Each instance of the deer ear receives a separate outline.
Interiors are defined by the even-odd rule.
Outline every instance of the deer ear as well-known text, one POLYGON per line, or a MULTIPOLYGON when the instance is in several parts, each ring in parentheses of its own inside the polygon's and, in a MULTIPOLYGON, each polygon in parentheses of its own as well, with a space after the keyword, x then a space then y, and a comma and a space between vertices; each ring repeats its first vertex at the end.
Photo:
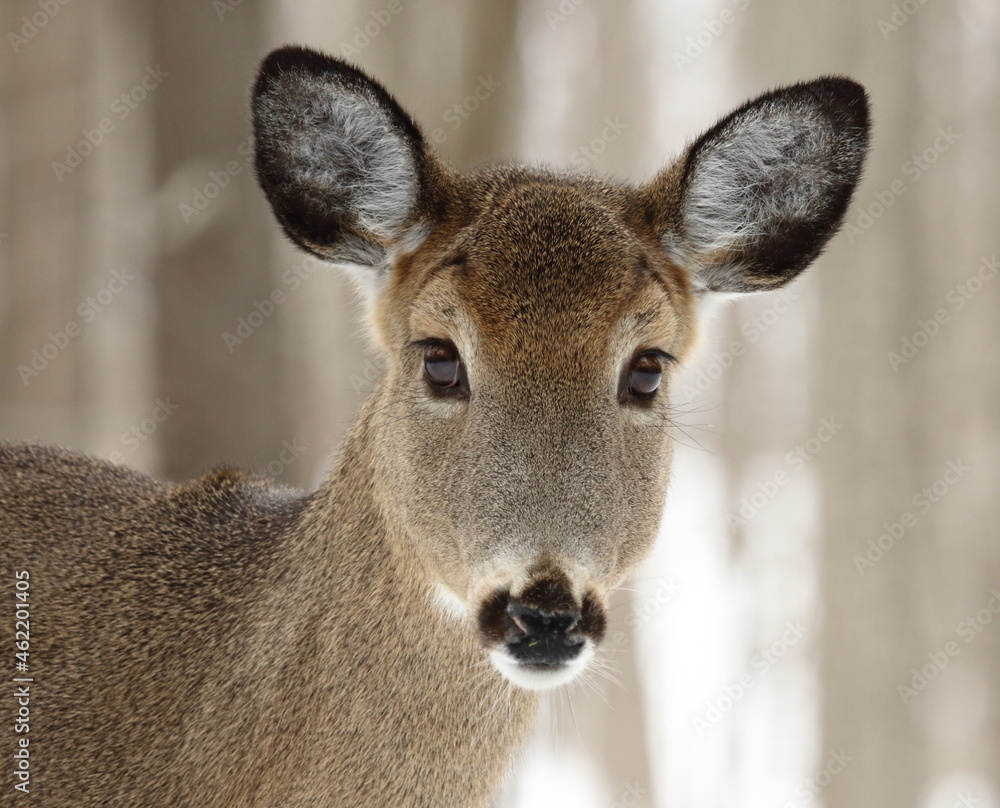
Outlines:
POLYGON ((772 91, 738 108, 697 139, 678 162, 642 190, 648 217, 658 226, 662 244, 672 258, 691 272, 697 289, 728 292, 750 292, 777 288, 797 276, 818 254, 840 225, 861 172, 869 140, 868 103, 862 86, 843 78, 825 78, 772 91))
POLYGON ((263 61, 252 95, 256 172, 261 185, 281 226, 290 239, 303 249, 327 261, 352 266, 388 268, 392 249, 411 232, 419 217, 425 148, 421 132, 385 89, 357 69, 344 62, 307 49, 289 47, 274 51, 263 61))

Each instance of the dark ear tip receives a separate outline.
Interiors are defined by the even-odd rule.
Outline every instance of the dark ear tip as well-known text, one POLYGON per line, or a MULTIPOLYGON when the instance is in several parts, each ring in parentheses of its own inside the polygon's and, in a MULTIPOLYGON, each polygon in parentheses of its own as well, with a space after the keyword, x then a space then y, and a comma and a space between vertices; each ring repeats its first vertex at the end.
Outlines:
POLYGON ((848 76, 830 75, 821 77, 811 81, 805 82, 800 86, 814 88, 818 93, 832 97, 839 97, 853 101, 859 101, 866 102, 867 93, 863 85, 848 76))
POLYGON ((842 76, 827 76, 796 86, 816 99, 827 112, 838 117, 845 123, 867 131, 870 124, 870 107, 868 94, 862 85, 850 78, 842 76))
POLYGON ((418 127, 384 87, 359 68, 341 59, 305 47, 292 45, 281 47, 268 54, 262 62, 252 93, 251 105, 255 115, 262 99, 273 90, 280 93, 282 77, 290 75, 294 78, 318 79, 321 83, 331 84, 340 89, 348 89, 373 99, 382 106, 413 143, 422 147, 423 137, 418 127))
POLYGON ((264 59, 261 64, 260 73, 271 73, 284 68, 297 66, 314 58, 322 55, 316 51, 302 46, 288 45, 273 49, 264 59))
POLYGON ((265 57, 260 66, 254 90, 255 96, 268 89, 279 76, 288 73, 297 73, 316 76, 347 71, 357 72, 357 69, 340 60, 309 48, 298 46, 284 46, 274 50, 265 57))

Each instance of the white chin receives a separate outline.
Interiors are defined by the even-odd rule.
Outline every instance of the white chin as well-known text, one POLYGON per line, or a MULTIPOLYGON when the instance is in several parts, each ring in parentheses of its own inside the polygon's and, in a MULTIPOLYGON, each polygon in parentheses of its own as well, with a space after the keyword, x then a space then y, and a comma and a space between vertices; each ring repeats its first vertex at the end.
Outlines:
POLYGON ((568 683, 587 667, 594 654, 593 642, 587 641, 579 656, 564 664, 549 670, 540 670, 520 663, 511 657, 506 651, 499 649, 492 650, 489 655, 496 668, 513 684, 527 690, 538 691, 548 690, 568 683))

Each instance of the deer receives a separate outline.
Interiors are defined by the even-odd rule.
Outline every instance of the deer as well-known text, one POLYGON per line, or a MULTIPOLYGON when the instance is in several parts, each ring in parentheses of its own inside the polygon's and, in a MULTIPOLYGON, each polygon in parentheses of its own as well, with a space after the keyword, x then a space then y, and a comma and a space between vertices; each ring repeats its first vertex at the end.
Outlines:
MULTIPOLYGON (((848 77, 825 77, 771 90, 727 114, 645 184, 513 163, 460 173, 432 150, 417 124, 380 83, 345 61, 302 47, 283 47, 264 58, 251 94, 256 176, 282 230, 301 250, 349 273, 363 293, 370 337, 385 366, 322 485, 306 493, 224 466, 188 482, 170 483, 76 451, 21 442, 0 444, 0 522, 6 603, 30 591, 30 687, 29 789, 46 807, 487 806, 530 731, 541 694, 571 682, 592 665, 606 631, 609 598, 648 553, 659 531, 675 440, 669 391, 716 302, 780 288, 814 261, 843 220, 868 151, 869 115, 866 91, 848 77)), ((5 782, 2 805, 18 805, 20 794, 5 782)), ((4 699, 3 726, 13 726, 11 699, 4 699)))

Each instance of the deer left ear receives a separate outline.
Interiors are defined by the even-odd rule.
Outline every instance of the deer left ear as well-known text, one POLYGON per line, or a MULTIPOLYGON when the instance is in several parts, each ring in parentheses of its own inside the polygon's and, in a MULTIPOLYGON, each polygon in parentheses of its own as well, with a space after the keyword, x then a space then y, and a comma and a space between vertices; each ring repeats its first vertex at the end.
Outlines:
POLYGON ((696 288, 703 291, 750 292, 777 288, 794 278, 815 258, 840 225, 861 172, 869 141, 868 102, 862 86, 844 78, 825 78, 772 91, 738 108, 694 142, 683 157, 642 190, 642 200, 668 254, 691 273, 696 288))
POLYGON ((290 239, 306 251, 328 261, 357 269, 386 271, 392 249, 402 242, 420 217, 427 155, 423 138, 415 123, 380 84, 346 62, 310 50, 290 46, 271 53, 263 63, 251 98, 256 146, 255 162, 258 178, 277 218, 290 239))

